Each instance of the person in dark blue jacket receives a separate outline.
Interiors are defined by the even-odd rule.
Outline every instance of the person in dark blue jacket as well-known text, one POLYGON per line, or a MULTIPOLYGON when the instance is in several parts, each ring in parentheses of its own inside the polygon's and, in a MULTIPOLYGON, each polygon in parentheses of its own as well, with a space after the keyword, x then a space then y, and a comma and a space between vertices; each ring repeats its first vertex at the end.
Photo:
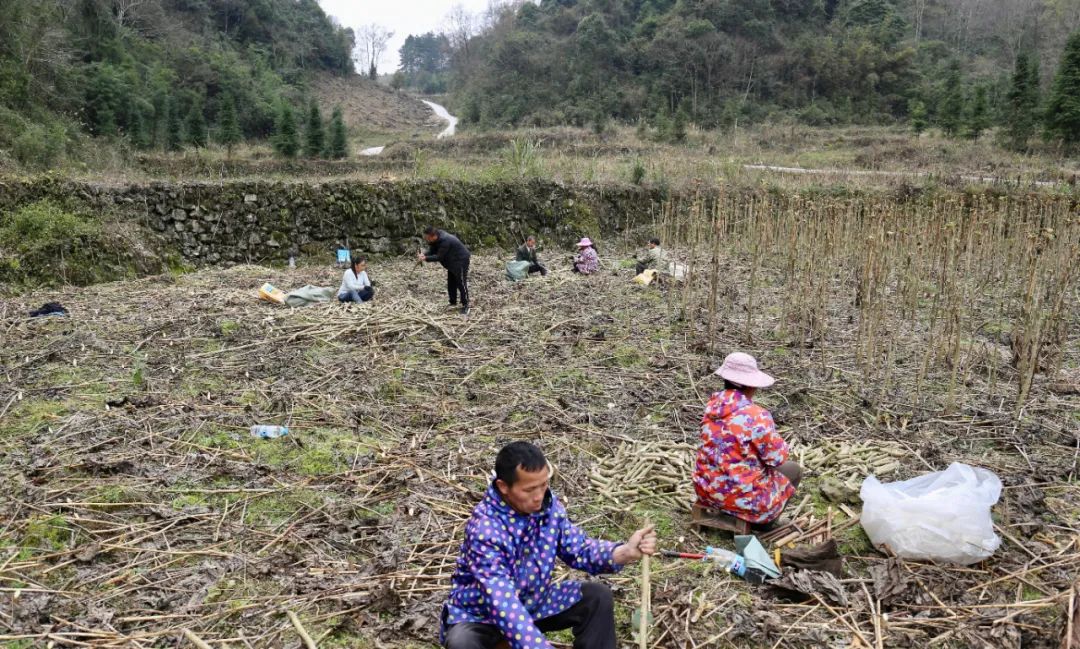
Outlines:
POLYGON ((618 647, 612 595, 608 587, 599 583, 553 578, 558 561, 592 575, 619 572, 621 568, 656 552, 656 531, 651 524, 636 531, 623 543, 594 539, 572 523, 563 505, 549 487, 550 467, 541 449, 528 442, 518 441, 504 445, 495 459, 495 473, 481 502, 474 509, 464 531, 464 538, 451 582, 451 591, 442 612, 439 641, 448 649, 496 649, 503 641, 511 649, 553 649, 544 632, 572 628, 575 649, 614 649, 618 647))
POLYGON ((469 250, 457 237, 442 230, 429 226, 423 232, 424 239, 429 245, 428 253, 419 252, 417 256, 419 262, 439 262, 447 271, 447 287, 450 305, 455 306, 458 302, 459 292, 461 297, 461 313, 467 316, 469 312, 469 306, 468 273, 471 254, 469 250))

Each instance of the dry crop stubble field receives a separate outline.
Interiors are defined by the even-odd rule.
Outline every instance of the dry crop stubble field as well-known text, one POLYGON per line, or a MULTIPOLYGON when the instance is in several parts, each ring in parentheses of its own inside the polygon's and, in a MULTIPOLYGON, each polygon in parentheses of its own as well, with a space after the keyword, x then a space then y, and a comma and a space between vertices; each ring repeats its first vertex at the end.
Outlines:
MULTIPOLYGON (((604 273, 583 279, 567 272, 564 251, 544 250, 554 275, 513 285, 501 278, 505 253, 482 252, 473 259, 471 318, 445 309, 442 270, 399 259, 371 264, 378 299, 364 308, 324 304, 293 311, 254 300, 257 286, 337 285, 339 271, 312 264, 294 271, 248 266, 27 294, 4 302, 0 430, 0 641, 10 646, 175 646, 187 630, 215 646, 301 646, 290 611, 319 647, 434 646, 437 621, 466 517, 484 488, 496 449, 509 439, 535 439, 557 466, 556 486, 576 520, 598 536, 625 537, 646 517, 657 523, 663 548, 694 550, 731 539, 691 531, 685 509, 686 482, 670 459, 695 443, 703 404, 718 384, 709 373, 730 350, 750 350, 779 382, 759 400, 772 410, 784 436, 801 450, 858 448, 869 465, 897 453, 886 479, 907 478, 960 460, 995 470, 1006 486, 994 516, 1004 543, 991 560, 965 568, 892 560, 872 549, 856 523, 858 501, 823 485, 844 466, 813 466, 789 513, 801 527, 785 539, 801 544, 835 537, 845 557, 845 578, 816 585, 805 602, 793 602, 693 563, 656 560, 652 570, 653 646, 1070 646, 1064 634, 1078 628, 1076 583, 1080 573, 1080 314, 1077 267, 1080 228, 1074 199, 1041 195, 946 194, 933 200, 731 191, 663 206, 640 238, 657 231, 690 270, 688 281, 641 288, 615 267, 631 236, 600 238, 604 273), (71 318, 25 320, 25 312, 52 298, 70 308, 71 318), (246 429, 254 423, 289 423, 291 435, 277 440, 252 440, 246 429), (603 476, 620 472, 640 478, 608 489, 603 476)), ((630 644, 637 568, 614 578, 622 642, 630 644)))

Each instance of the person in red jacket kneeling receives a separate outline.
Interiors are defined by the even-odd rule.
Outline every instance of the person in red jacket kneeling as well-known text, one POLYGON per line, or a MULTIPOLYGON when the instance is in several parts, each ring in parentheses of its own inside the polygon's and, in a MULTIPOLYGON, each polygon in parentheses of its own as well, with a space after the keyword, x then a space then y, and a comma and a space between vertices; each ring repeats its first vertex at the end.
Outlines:
POLYGON ((758 369, 756 360, 751 355, 736 352, 728 355, 716 374, 725 379, 724 391, 714 393, 705 408, 693 475, 693 482, 700 506, 720 511, 753 524, 758 529, 766 529, 777 519, 801 480, 802 468, 790 460, 788 446, 778 434, 771 413, 751 401, 757 389, 771 386, 776 379, 758 369))

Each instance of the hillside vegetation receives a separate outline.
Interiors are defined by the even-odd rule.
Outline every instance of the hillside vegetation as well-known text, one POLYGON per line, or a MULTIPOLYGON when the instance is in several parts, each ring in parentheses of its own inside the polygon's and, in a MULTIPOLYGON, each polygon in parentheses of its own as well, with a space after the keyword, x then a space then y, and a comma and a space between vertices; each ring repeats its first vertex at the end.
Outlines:
POLYGON ((887 123, 910 119, 935 124, 947 132, 977 137, 992 123, 1005 121, 1012 105, 1037 122, 1044 108, 1037 95, 1055 92, 1054 79, 1069 34, 1080 28, 1080 2, 1073 0, 998 2, 967 0, 545 0, 507 3, 478 26, 467 24, 444 34, 414 37, 402 51, 407 81, 421 88, 439 88, 439 70, 464 121, 488 126, 604 125, 605 120, 646 121, 652 128, 678 128, 679 120, 712 128, 790 116, 810 125, 887 123), (1022 87, 1033 77, 1033 96, 1011 97, 1016 64, 1022 64, 1022 87))
POLYGON ((328 17, 314 0, 6 0, 0 4, 0 161, 44 168, 68 156, 91 161, 98 146, 87 146, 85 135, 122 141, 137 149, 202 146, 227 129, 228 103, 240 108, 233 118, 238 138, 264 138, 272 134, 280 104, 292 101, 304 107, 313 73, 343 76, 352 74, 353 33, 328 17))

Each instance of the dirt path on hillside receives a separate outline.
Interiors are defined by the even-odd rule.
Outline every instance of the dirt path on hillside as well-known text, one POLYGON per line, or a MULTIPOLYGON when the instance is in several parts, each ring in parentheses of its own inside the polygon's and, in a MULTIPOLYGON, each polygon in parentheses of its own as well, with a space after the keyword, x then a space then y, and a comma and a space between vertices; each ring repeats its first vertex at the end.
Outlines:
POLYGON ((330 109, 334 106, 341 105, 347 127, 351 130, 372 130, 415 131, 436 134, 444 125, 443 121, 433 114, 431 109, 420 100, 406 93, 397 91, 360 76, 342 77, 325 75, 314 84, 314 92, 321 102, 330 109))

